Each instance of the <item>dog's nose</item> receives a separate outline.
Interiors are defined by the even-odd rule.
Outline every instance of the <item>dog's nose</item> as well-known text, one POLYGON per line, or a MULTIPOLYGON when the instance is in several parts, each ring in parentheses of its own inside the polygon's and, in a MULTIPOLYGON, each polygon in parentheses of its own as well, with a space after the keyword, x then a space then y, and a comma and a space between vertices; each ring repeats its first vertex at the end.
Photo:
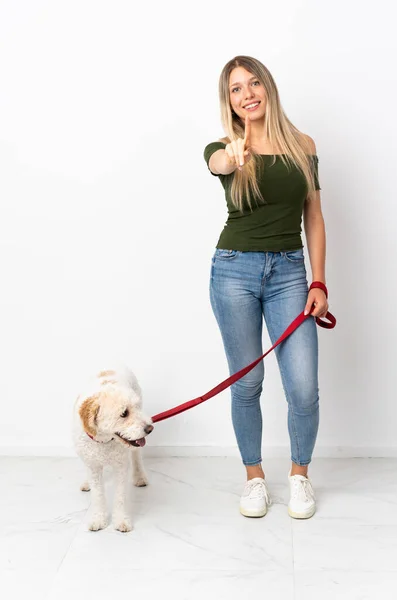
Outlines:
POLYGON ((145 433, 148 434, 149 434, 153 431, 154 427, 151 425, 146 425, 144 429, 145 433))

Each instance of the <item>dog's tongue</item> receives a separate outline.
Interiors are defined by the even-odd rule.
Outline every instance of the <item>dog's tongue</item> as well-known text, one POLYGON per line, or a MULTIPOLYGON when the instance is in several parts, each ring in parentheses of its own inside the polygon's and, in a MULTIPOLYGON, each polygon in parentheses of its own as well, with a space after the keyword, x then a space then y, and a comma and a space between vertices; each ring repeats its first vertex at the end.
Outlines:
POLYGON ((143 447, 144 446, 146 442, 145 438, 141 438, 141 439, 136 440, 137 444, 141 447, 143 447))

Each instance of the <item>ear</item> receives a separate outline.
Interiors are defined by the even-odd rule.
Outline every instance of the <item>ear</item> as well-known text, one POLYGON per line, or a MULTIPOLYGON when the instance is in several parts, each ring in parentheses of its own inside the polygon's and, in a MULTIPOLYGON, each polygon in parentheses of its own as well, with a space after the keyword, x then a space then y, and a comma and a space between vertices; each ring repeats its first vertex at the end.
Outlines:
POLYGON ((97 432, 97 419, 100 406, 99 405, 99 399, 98 395, 93 395, 95 396, 88 397, 82 404, 79 410, 80 417, 82 421, 83 425, 85 431, 94 437, 96 436, 97 432))

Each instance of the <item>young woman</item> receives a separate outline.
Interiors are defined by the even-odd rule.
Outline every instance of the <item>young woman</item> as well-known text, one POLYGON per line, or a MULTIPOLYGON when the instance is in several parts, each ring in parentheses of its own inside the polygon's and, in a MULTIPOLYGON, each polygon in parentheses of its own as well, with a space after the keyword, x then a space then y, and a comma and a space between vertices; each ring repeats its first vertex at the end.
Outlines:
MULTIPOLYGON (((230 373, 235 373, 262 354, 262 327, 264 318, 272 344, 299 313, 313 309, 312 316, 325 316, 328 309, 325 282, 325 230, 321 207, 318 177, 318 162, 314 141, 295 127, 282 110, 276 85, 268 69, 256 59, 245 56, 237 56, 226 64, 220 76, 219 89, 222 121, 227 137, 206 146, 204 156, 211 173, 219 178, 225 191, 228 213, 228 219, 219 239, 212 261, 210 292, 211 303, 222 337, 230 373), (323 289, 308 287, 301 234, 302 215, 304 224, 313 281, 324 283, 323 289)), ((288 476, 290 487, 289 515, 295 518, 309 518, 315 513, 315 498, 308 472, 316 439, 319 421, 318 375, 318 345, 315 318, 309 318, 275 350, 288 406, 288 420, 292 465, 288 476)), ((265 365, 261 363, 231 387, 233 425, 241 457, 247 472, 247 480, 240 502, 240 513, 250 517, 264 516, 270 503, 261 457, 262 419, 260 401, 265 365)))

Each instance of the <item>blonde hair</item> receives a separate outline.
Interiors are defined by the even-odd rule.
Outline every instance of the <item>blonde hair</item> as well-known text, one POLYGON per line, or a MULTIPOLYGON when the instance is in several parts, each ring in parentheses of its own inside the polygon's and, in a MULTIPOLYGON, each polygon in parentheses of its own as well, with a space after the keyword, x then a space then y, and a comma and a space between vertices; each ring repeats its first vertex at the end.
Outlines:
MULTIPOLYGON (((311 148, 310 139, 297 129, 288 119, 282 108, 277 87, 271 73, 260 61, 248 56, 236 56, 225 65, 219 78, 219 93, 222 124, 227 136, 220 141, 227 144, 236 139, 244 137, 245 125, 237 115, 232 112, 230 102, 229 83, 230 73, 237 67, 242 67, 257 77, 260 82, 264 87, 267 101, 265 117, 265 134, 273 149, 277 148, 278 152, 282 153, 280 158, 289 169, 293 165, 301 171, 306 179, 309 196, 315 189, 315 183, 313 169, 313 159, 310 155, 311 148)), ((252 158, 241 171, 236 168, 231 188, 231 198, 234 205, 242 212, 245 200, 251 210, 253 198, 260 202, 266 202, 258 188, 257 175, 257 168, 260 160, 259 156, 252 151, 252 158)), ((272 164, 276 161, 274 156, 272 164)))

